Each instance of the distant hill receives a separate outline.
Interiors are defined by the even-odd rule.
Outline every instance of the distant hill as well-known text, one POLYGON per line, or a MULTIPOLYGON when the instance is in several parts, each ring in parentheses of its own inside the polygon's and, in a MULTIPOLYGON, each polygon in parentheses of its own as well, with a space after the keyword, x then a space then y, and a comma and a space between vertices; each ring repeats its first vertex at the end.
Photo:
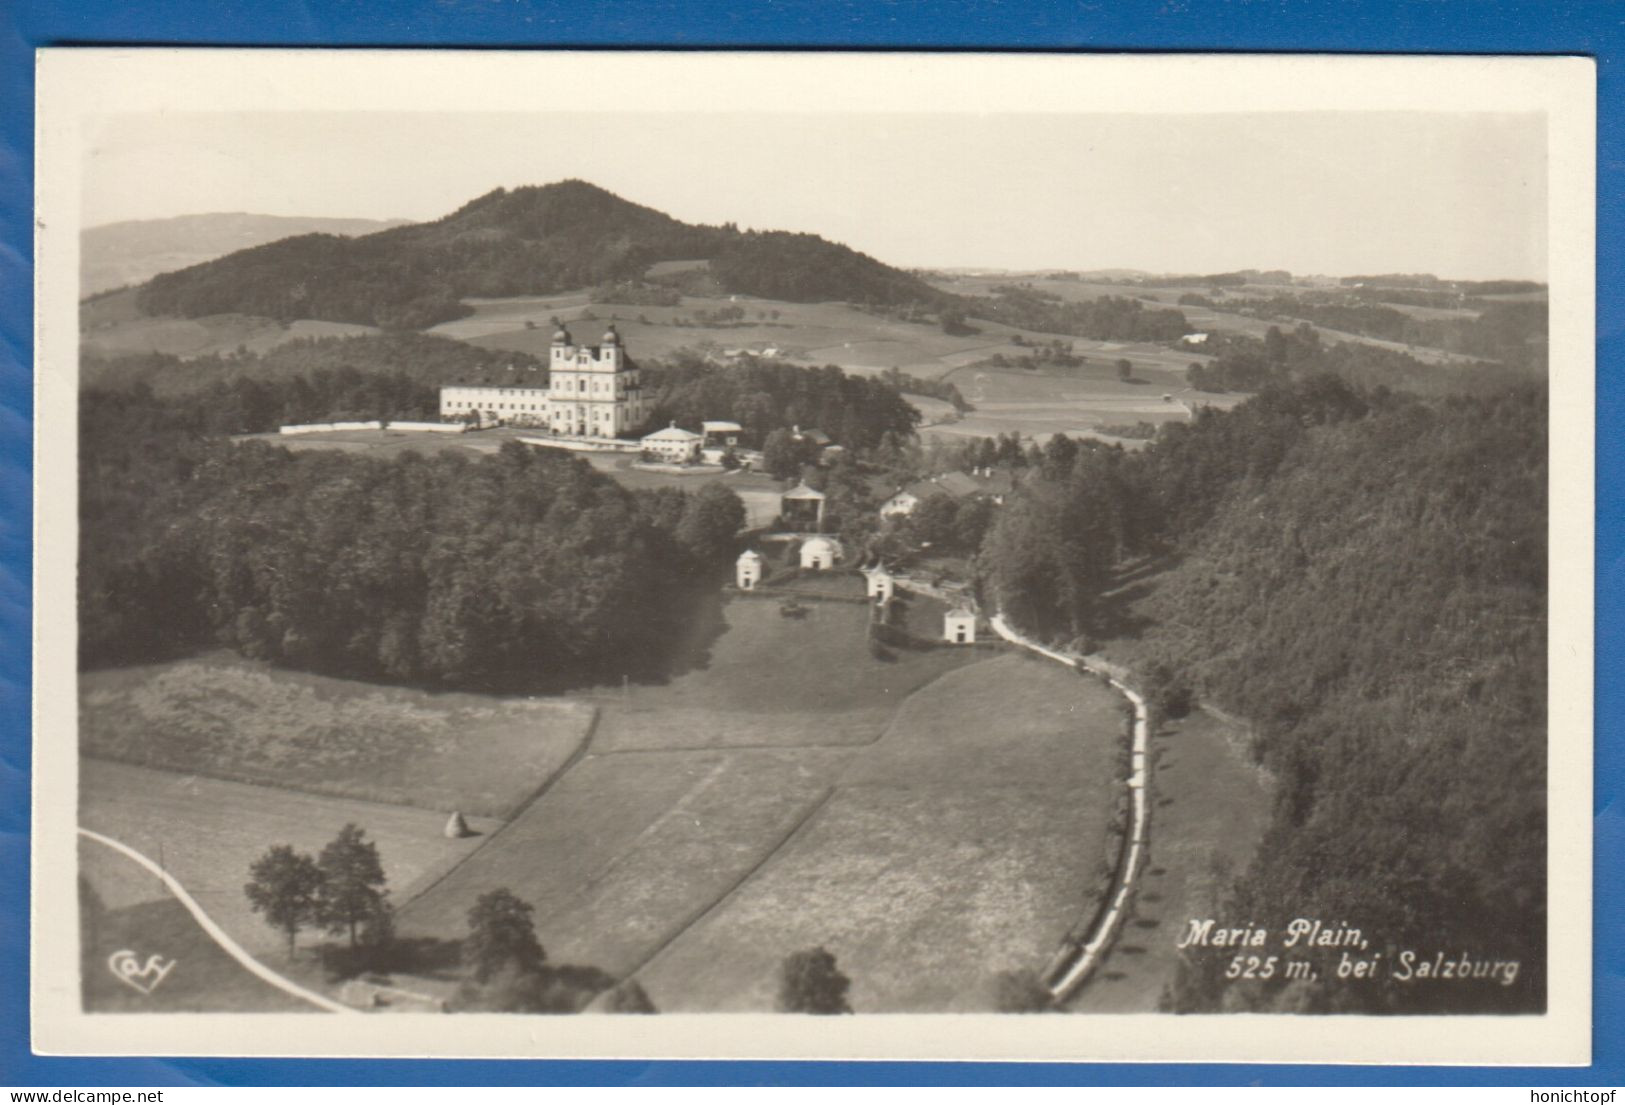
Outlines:
POLYGON ((212 213, 160 219, 124 221, 86 229, 81 235, 81 297, 118 288, 142 283, 161 273, 191 267, 234 252, 293 236, 315 233, 357 237, 404 224, 404 220, 298 217, 232 213, 212 213))
POLYGON ((726 292, 801 302, 840 300, 879 305, 940 302, 945 296, 914 276, 815 235, 693 225, 623 199, 587 182, 572 180, 544 186, 494 190, 441 219, 352 238, 317 232, 261 245, 153 278, 140 294, 141 309, 151 315, 190 317, 235 313, 281 319, 312 319, 415 330, 468 314, 463 298, 540 294, 643 278, 650 266, 671 261, 710 261, 710 274, 726 292))

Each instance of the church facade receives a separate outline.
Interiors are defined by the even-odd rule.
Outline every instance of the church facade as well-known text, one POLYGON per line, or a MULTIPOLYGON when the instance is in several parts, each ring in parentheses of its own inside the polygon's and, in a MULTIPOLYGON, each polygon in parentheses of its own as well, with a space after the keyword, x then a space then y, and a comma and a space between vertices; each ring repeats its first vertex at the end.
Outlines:
POLYGON ((561 327, 555 334, 550 348, 550 386, 547 406, 548 428, 557 434, 582 437, 615 438, 627 434, 645 419, 645 402, 637 369, 629 363, 617 332, 612 324, 598 346, 575 346, 567 330, 561 327))
POLYGON ((612 324, 598 346, 577 346, 563 326, 554 334, 550 347, 548 388, 449 386, 441 387, 441 416, 446 419, 464 419, 474 416, 483 421, 542 426, 561 436, 610 439, 624 436, 646 419, 647 409, 637 368, 629 361, 618 333, 612 324))

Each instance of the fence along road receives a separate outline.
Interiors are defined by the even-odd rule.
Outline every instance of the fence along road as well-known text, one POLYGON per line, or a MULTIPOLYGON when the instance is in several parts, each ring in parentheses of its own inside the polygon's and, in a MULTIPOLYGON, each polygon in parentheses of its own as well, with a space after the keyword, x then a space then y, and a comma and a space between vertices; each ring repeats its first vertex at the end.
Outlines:
POLYGON ((1139 874, 1147 842, 1148 812, 1148 759, 1149 721, 1144 697, 1124 684, 1104 666, 1048 648, 1019 635, 998 613, 989 619, 990 626, 1004 640, 1076 669, 1086 670, 1101 676, 1130 702, 1134 713, 1130 773, 1127 785, 1131 802, 1131 819, 1127 851, 1116 872, 1108 910, 1102 915, 1088 941, 1072 957, 1047 975, 1046 987, 1057 1001, 1066 999, 1090 977, 1124 921, 1129 898, 1139 874))

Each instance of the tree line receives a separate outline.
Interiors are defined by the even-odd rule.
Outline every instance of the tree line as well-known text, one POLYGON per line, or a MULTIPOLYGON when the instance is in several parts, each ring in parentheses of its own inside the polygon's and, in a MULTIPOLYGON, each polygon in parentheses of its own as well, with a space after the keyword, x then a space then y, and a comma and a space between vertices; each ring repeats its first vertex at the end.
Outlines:
POLYGON ((1146 306, 1141 300, 1113 295, 1082 301, 1068 301, 1056 295, 1027 286, 1002 284, 994 289, 995 295, 956 297, 956 304, 964 314, 1018 328, 1109 341, 1174 341, 1190 330, 1185 314, 1177 309, 1146 306))
POLYGON ((1124 636, 1127 612, 1112 590, 1117 570, 1134 557, 1160 557, 1172 564, 1118 646, 1140 673, 1158 673, 1151 697, 1170 714, 1187 707, 1191 691, 1247 717, 1255 729, 1254 754, 1278 781, 1266 836, 1256 859, 1213 908, 1275 929, 1300 916, 1334 918, 1365 930, 1390 964, 1400 949, 1449 949, 1523 961, 1516 985, 1422 988, 1381 978, 1365 986, 1229 980, 1223 956, 1188 958, 1165 1001, 1182 1012, 1233 1009, 1345 1012, 1534 1011, 1544 1002, 1545 795, 1546 394, 1538 385, 1439 400, 1360 390, 1332 376, 1277 383, 1227 414, 1202 410, 1191 424, 1172 424, 1138 454, 1088 443, 1051 444, 985 538, 980 563, 984 595, 1019 624, 1053 641, 1124 636))
POLYGON ((1368 390, 1384 389, 1440 397, 1461 394, 1493 394, 1530 381, 1528 367, 1489 361, 1426 363, 1405 352, 1352 341, 1326 342, 1313 326, 1305 321, 1290 329, 1272 325, 1262 339, 1234 333, 1213 333, 1204 347, 1214 358, 1206 363, 1192 363, 1185 376, 1193 389, 1210 393, 1259 391, 1268 387, 1329 373, 1356 387, 1368 390))
POLYGON ((191 403, 89 390, 82 397, 79 609, 82 665, 139 662, 214 645, 304 671, 431 685, 507 690, 662 671, 691 609, 713 575, 726 569, 745 512, 736 495, 715 485, 694 494, 668 489, 632 492, 568 454, 509 443, 494 457, 406 453, 390 460, 326 451, 294 452, 258 441, 235 445, 206 434, 203 414, 191 403))
MULTIPOLYGON (((401 333, 391 334, 292 339, 263 352, 239 351, 184 359, 168 354, 150 353, 109 356, 86 353, 80 357, 81 386, 118 390, 144 385, 161 396, 175 396, 206 389, 214 385, 251 381, 258 385, 288 385, 297 390, 312 385, 317 374, 340 374, 349 386, 379 387, 387 379, 401 379, 413 385, 410 411, 383 407, 384 417, 406 418, 421 412, 443 383, 545 386, 548 376, 545 364, 523 352, 492 352, 458 341, 429 335, 401 333)), ((258 424, 252 431, 275 428, 258 424)))
POLYGON ((773 431, 799 426, 804 430, 820 429, 835 442, 851 449, 873 449, 887 433, 912 434, 920 413, 904 399, 893 383, 880 379, 847 375, 835 366, 812 368, 782 364, 754 357, 742 357, 726 366, 719 366, 694 355, 680 355, 674 360, 643 365, 643 384, 651 406, 645 429, 662 428, 672 421, 696 429, 703 420, 732 420, 744 427, 743 444, 760 447, 773 431))
POLYGON ((1227 311, 1250 310, 1265 318, 1305 321, 1321 327, 1498 362, 1527 371, 1544 371, 1548 312, 1546 302, 1487 302, 1476 314, 1439 318, 1420 318, 1383 303, 1349 301, 1349 296, 1285 296, 1266 298, 1230 299, 1214 306, 1227 311))

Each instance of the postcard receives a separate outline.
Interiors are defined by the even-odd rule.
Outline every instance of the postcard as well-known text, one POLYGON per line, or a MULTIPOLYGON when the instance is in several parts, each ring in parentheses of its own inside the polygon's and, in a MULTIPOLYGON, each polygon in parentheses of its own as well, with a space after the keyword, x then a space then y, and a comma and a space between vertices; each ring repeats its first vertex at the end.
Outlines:
POLYGON ((1594 65, 1585 58, 50 49, 39 56, 34 1047, 55 1054, 994 1059, 1582 1064, 1590 1058, 1594 65))

